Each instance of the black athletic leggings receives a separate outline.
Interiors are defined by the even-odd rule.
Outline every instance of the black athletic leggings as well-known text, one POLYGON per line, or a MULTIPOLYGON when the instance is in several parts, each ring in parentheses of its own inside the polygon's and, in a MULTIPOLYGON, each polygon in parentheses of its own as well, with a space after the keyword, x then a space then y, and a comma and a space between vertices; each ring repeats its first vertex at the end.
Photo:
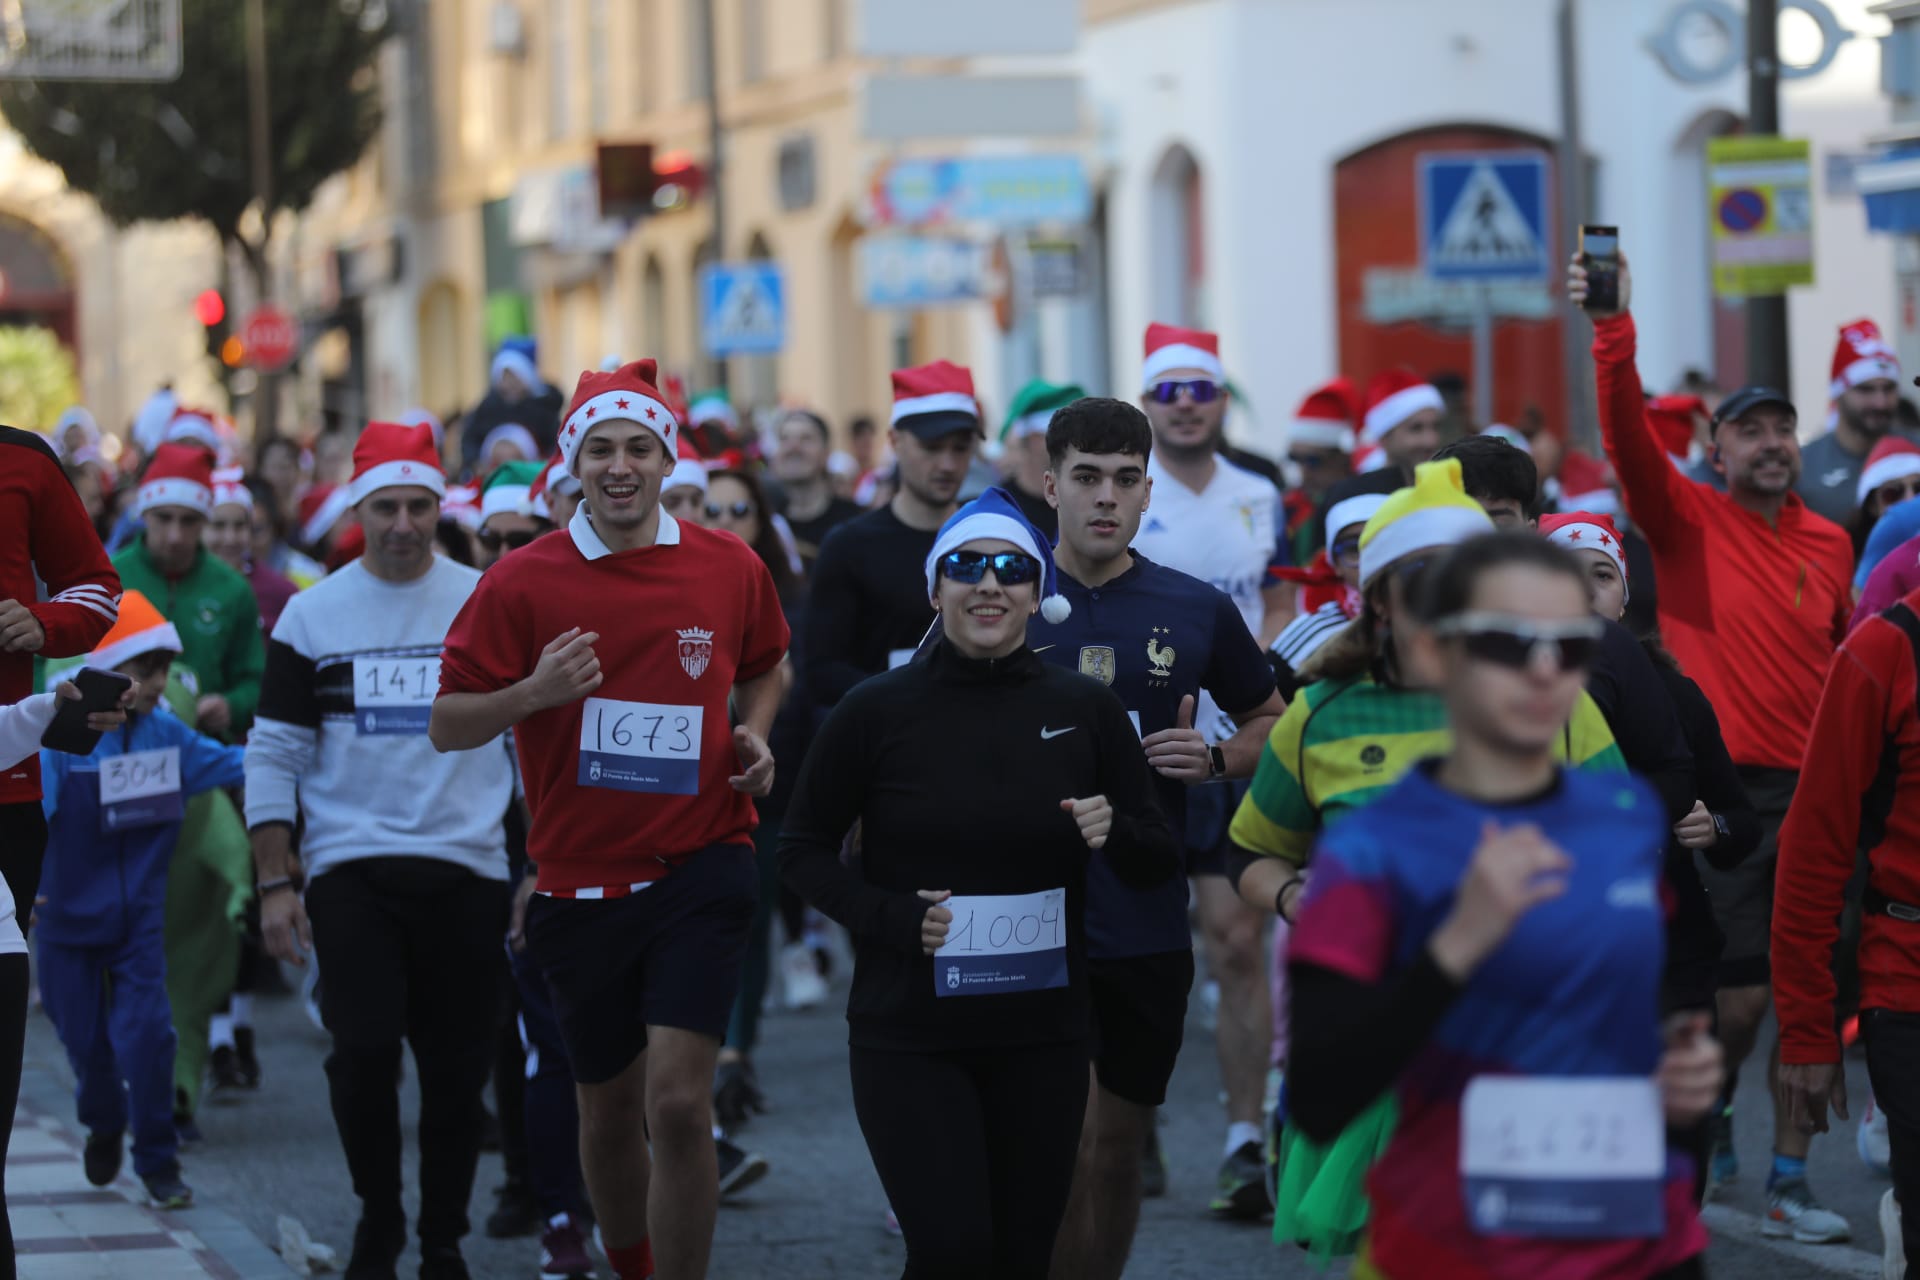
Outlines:
POLYGON ((28 999, 29 973, 28 957, 22 953, 0 955, 0 1280, 14 1280, 16 1273, 12 1232, 5 1207, 4 1171, 20 1086, 28 999))
POLYGON ((908 1249, 903 1280, 979 1280, 1045 1280, 1071 1186, 1088 1088, 1087 1046, 1076 1044, 927 1054, 850 1049, 851 1078, 857 1118, 908 1249))

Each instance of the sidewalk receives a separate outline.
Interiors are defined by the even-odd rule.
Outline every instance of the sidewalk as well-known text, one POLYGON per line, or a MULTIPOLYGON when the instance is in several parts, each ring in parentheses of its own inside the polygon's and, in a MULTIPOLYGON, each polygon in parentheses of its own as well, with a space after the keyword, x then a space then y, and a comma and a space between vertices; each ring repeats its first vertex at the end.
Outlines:
POLYGON ((233 1216, 205 1205, 165 1214, 148 1207, 143 1189, 128 1171, 108 1188, 89 1185, 81 1166, 82 1137, 72 1120, 72 1103, 63 1062, 55 1068, 35 1057, 30 1046, 7 1160, 6 1195, 21 1280, 208 1280, 287 1280, 293 1273, 233 1216))

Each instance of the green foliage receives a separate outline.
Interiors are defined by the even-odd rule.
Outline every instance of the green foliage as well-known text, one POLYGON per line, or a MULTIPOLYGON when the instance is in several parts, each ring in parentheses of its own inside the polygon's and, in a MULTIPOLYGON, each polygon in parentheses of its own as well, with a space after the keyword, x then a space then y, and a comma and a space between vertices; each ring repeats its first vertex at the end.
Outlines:
MULTIPOLYGON (((61 168, 70 186, 92 196, 116 224, 187 218, 205 219, 225 241, 240 242, 240 217, 254 198, 250 158, 245 0, 182 0, 182 75, 172 84, 17 80, 0 84, 0 112, 35 154, 61 168)), ((365 0, 266 0, 273 199, 276 211, 304 209, 324 180, 354 164, 377 131, 380 117, 374 58, 391 25, 364 15, 365 0)))
POLYGON ((80 400, 78 382, 72 357, 50 329, 35 327, 0 327, 0 421, 40 432, 51 431, 61 414, 80 400))

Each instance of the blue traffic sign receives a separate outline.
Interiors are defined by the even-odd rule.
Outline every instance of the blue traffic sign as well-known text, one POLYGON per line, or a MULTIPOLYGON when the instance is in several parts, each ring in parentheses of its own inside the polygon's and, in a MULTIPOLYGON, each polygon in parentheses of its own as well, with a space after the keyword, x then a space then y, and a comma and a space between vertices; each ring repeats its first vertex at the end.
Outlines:
POLYGON ((786 325, 784 283, 781 267, 771 262, 756 261, 743 263, 710 264, 702 268, 700 279, 703 347, 709 357, 776 354, 784 347, 786 325))
POLYGON ((1508 151, 1479 153, 1435 152, 1417 157, 1421 256, 1426 275, 1437 280, 1480 281, 1544 280, 1552 276, 1547 191, 1547 156, 1542 152, 1508 151))

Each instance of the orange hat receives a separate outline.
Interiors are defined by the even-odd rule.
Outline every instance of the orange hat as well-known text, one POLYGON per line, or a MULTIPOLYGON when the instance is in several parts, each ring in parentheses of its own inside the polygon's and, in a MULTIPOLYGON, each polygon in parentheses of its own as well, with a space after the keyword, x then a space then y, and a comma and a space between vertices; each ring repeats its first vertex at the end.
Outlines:
POLYGON ((158 651, 183 652, 183 646, 178 631, 140 591, 129 589, 121 596, 117 621, 87 658, 87 666, 110 671, 145 654, 158 651))

